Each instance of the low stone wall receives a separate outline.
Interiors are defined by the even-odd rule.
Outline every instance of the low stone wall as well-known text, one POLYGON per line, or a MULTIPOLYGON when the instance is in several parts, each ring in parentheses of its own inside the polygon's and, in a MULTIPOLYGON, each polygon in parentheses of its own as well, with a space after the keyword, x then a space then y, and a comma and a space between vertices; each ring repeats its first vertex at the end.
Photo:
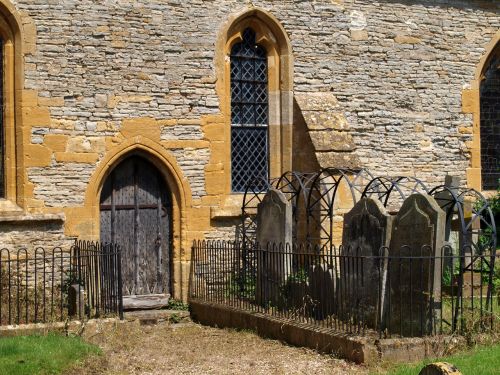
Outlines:
POLYGON ((190 300, 190 306, 191 316, 193 320, 202 324, 224 328, 232 328, 253 330, 262 337, 277 339, 292 345, 307 347, 323 353, 331 353, 356 363, 372 363, 382 360, 401 362, 418 361, 428 357, 435 357, 443 353, 448 353, 465 345, 465 340, 460 337, 440 336, 420 338, 380 339, 353 335, 288 320, 274 317, 261 313, 240 310, 221 305, 213 304, 195 300, 190 300))

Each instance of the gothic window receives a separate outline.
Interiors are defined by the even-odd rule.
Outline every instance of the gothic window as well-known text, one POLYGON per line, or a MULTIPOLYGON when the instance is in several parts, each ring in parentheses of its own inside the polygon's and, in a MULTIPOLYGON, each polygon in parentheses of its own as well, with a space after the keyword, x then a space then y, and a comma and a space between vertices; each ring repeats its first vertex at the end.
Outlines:
POLYGON ((500 47, 497 46, 490 61, 486 66, 480 88, 480 130, 481 152, 481 164, 482 186, 482 190, 493 190, 497 189, 500 177, 500 47))
POLYGON ((5 198, 5 138, 4 115, 4 81, 3 77, 4 57, 4 42, 2 38, 0 38, 0 198, 5 198))
POLYGON ((250 28, 246 28, 241 36, 243 40, 232 47, 230 56, 231 90, 231 181, 232 191, 237 192, 244 191, 247 183, 250 179, 257 177, 263 177, 267 179, 269 171, 268 120, 269 105, 268 100, 268 80, 267 51, 256 43, 256 33, 250 28))

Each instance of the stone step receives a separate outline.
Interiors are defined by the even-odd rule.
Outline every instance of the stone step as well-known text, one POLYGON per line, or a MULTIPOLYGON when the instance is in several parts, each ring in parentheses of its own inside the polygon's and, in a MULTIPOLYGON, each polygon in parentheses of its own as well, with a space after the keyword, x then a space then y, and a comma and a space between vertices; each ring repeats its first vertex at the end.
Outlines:
POLYGON ((183 323, 192 321, 191 320, 189 311, 183 310, 162 310, 142 310, 128 311, 124 312, 124 319, 128 321, 139 321, 139 324, 144 325, 152 325, 164 322, 169 322, 174 324, 183 322, 183 323))

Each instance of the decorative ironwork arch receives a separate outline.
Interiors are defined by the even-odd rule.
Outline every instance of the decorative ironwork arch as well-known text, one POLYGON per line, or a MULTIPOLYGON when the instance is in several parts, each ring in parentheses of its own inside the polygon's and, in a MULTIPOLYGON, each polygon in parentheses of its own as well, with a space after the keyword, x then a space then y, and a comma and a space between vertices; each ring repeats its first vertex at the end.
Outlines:
MULTIPOLYGON (((450 253, 444 255, 455 255, 460 256, 458 279, 459 286, 463 285, 466 273, 479 273, 481 278, 486 277, 488 281, 486 304, 486 309, 493 315, 492 307, 493 287, 493 281, 495 270, 495 265, 497 238, 495 219, 489 203, 482 194, 474 189, 460 188, 451 188, 445 185, 439 185, 428 192, 446 213, 446 222, 445 239, 447 243, 446 247, 450 253), (454 244, 451 237, 452 229, 459 234, 458 243, 454 244)), ((461 297, 462 288, 459 287, 455 309, 459 308, 461 297)), ((451 265, 452 273, 455 265, 451 265)), ((456 326, 456 321, 452 323, 456 326)))
POLYGON ((394 211, 400 208, 404 200, 411 195, 417 193, 428 194, 428 188, 422 181, 415 177, 407 176, 389 177, 376 177, 369 182, 364 189, 361 198, 376 198, 387 208, 391 211, 394 211), (396 196, 392 195, 397 192, 396 196))
MULTIPOLYGON (((266 192, 272 188, 281 191, 292 205, 292 214, 295 225, 305 210, 305 204, 310 182, 315 173, 303 173, 290 171, 285 173, 278 178, 268 180, 262 177, 251 179, 248 183, 245 189, 242 210, 242 231, 243 241, 248 242, 254 242, 255 236, 257 206, 262 200, 266 192)), ((297 228, 296 224, 293 228, 297 228)))
POLYGON ((356 203, 364 185, 363 181, 373 179, 372 173, 365 169, 339 168, 324 168, 313 177, 307 199, 307 243, 320 244, 322 247, 327 248, 333 245, 333 220, 335 208, 335 204, 337 201, 337 194, 343 182, 352 196, 352 206, 356 203))
MULTIPOLYGON (((443 185, 430 189, 418 178, 405 176, 391 177, 374 177, 367 169, 335 168, 327 168, 315 173, 303 173, 290 171, 275 179, 269 180, 263 177, 251 179, 246 185, 242 209, 242 228, 243 242, 255 242, 255 235, 257 207, 270 187, 281 191, 292 205, 294 228, 294 241, 301 240, 328 250, 334 243, 334 219, 343 183, 353 206, 360 198, 371 197, 380 200, 385 207, 390 207, 394 212, 398 210, 404 200, 412 194, 419 193, 432 195, 446 214, 446 227, 445 240, 449 242, 452 225, 459 228, 460 236, 460 248, 471 247, 476 254, 494 254, 497 241, 494 217, 487 201, 482 194, 473 189, 458 189, 443 185), (474 202, 465 207, 466 202, 474 202)), ((347 210, 348 206, 342 207, 341 212, 347 210)))
POLYGON ((470 247, 473 252, 477 254, 494 254, 496 250, 497 240, 497 235, 495 221, 493 213, 486 198, 479 192, 474 189, 460 188, 451 188, 445 185, 439 185, 428 192, 437 202, 446 214, 447 230, 446 228, 445 240, 450 242, 450 234, 452 227, 456 228, 460 235, 460 248, 470 247))

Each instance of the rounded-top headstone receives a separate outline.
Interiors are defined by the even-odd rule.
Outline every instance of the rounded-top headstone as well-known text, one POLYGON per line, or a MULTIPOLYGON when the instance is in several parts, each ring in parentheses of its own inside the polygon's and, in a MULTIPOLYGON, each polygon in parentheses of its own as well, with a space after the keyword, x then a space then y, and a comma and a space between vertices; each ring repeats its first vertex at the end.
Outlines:
POLYGON ((445 362, 437 362, 426 365, 420 372, 419 375, 462 375, 458 368, 452 364, 445 362))

